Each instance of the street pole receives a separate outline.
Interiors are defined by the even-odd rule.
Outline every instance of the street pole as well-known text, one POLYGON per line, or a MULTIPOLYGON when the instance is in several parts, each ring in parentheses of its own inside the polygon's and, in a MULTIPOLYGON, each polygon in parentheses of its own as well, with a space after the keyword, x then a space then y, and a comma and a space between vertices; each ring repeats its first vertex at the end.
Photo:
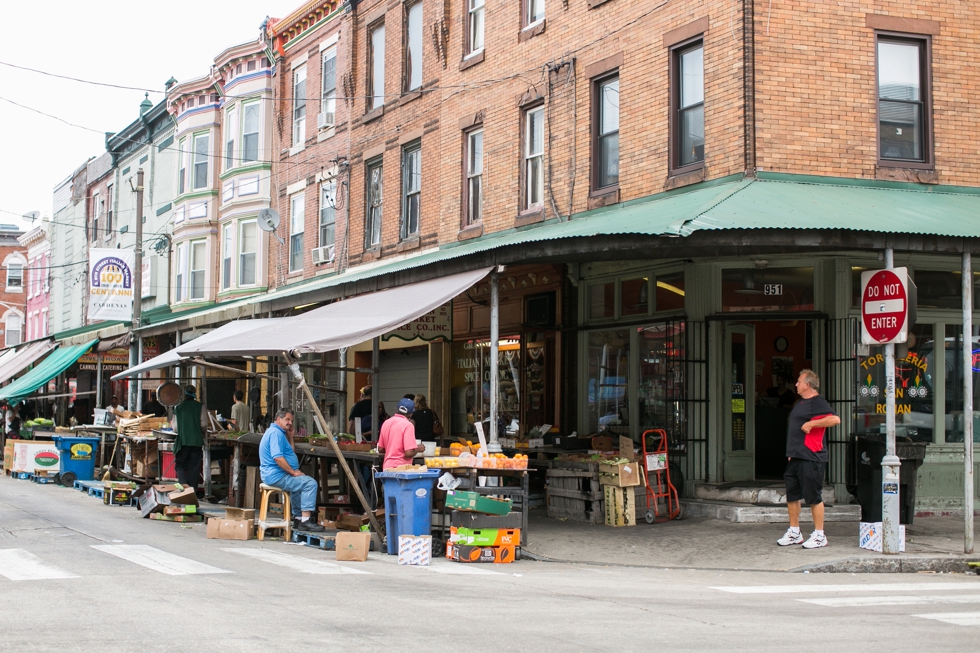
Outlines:
MULTIPOLYGON (((131 330, 133 334, 130 353, 130 366, 132 367, 138 364, 140 357, 140 344, 141 340, 136 334, 140 328, 141 314, 142 280, 142 250, 144 175, 143 169, 139 168, 137 172, 136 194, 135 257, 135 263, 133 273, 133 304, 131 330)), ((129 381, 129 403, 130 410, 138 410, 138 393, 139 383, 138 379, 129 381)))
POLYGON ((490 321, 490 416, 487 438, 487 448, 489 453, 496 453, 502 451, 498 438, 499 357, 499 266, 491 272, 490 286, 491 292, 490 321))
MULTIPOLYGON (((883 554, 898 554, 900 546, 900 497, 899 493, 900 461, 896 454, 896 425, 895 412, 896 408, 895 381, 895 343, 889 343, 885 345, 886 399, 886 453, 882 460, 882 520, 883 554)), ((885 261, 886 269, 894 269, 894 257, 892 248, 886 248, 885 253, 885 261)))
POLYGON ((371 420, 372 430, 372 438, 375 442, 379 442, 381 425, 379 417, 380 391, 380 337, 375 337, 372 341, 372 376, 371 383, 372 387, 371 404, 372 416, 371 420))
POLYGON ((974 507, 973 416, 974 412, 973 397, 973 326, 972 322, 973 302, 973 279, 971 253, 967 251, 962 254, 962 294, 963 350, 964 369, 963 380, 964 404, 963 409, 964 463, 964 552, 971 555, 974 550, 974 507))

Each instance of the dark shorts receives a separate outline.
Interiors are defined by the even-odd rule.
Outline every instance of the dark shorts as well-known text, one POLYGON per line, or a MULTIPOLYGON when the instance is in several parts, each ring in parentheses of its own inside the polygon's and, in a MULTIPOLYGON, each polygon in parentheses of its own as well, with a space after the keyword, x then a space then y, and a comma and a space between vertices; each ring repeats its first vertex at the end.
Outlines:
POLYGON ((816 505, 822 503, 822 492, 826 463, 801 459, 793 459, 788 462, 784 476, 787 493, 786 498, 788 502, 805 500, 808 506, 816 505))

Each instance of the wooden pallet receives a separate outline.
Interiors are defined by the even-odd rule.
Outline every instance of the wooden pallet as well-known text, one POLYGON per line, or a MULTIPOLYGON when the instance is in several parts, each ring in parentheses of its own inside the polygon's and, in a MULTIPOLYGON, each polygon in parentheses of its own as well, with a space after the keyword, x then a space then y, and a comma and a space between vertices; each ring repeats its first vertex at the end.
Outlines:
POLYGON ((302 543, 308 546, 317 547, 324 550, 336 550, 336 532, 331 532, 330 534, 324 533, 313 533, 304 531, 300 531, 293 529, 291 536, 292 541, 298 543, 302 543))
POLYGON ((32 475, 28 472, 24 471, 25 472, 11 472, 10 474, 11 478, 21 480, 27 480, 32 475))
POLYGON ((546 471, 546 500, 548 517, 561 518, 595 524, 604 524, 603 491, 599 481, 598 464, 592 463, 565 461, 554 461, 553 466, 546 471))
POLYGON ((30 474, 28 477, 29 480, 35 483, 42 484, 56 483, 56 477, 52 476, 41 476, 34 474, 30 474))

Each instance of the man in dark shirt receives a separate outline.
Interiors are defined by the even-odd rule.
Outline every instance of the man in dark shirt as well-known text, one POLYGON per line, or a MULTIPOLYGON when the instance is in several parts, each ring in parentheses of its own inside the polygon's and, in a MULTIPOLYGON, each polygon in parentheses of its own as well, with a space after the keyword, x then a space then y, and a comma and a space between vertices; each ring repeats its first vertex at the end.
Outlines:
POLYGON ((840 418, 835 414, 826 400, 819 395, 819 378, 813 370, 805 369, 799 375, 795 388, 801 399, 793 408, 789 416, 786 452, 788 462, 784 477, 787 491, 786 495, 790 526, 784 536, 777 541, 780 546, 802 544, 804 548, 818 548, 828 545, 824 530, 824 506, 822 500, 823 479, 827 460, 827 450, 825 440, 826 429, 840 424, 840 418), (814 530, 809 539, 804 542, 799 526, 802 498, 810 506, 814 522, 814 530))
POLYGON ((356 402, 350 411, 348 429, 350 434, 356 434, 354 419, 360 420, 363 439, 371 439, 372 423, 371 417, 372 411, 372 386, 366 386, 361 389, 360 400, 356 402))
POLYGON ((142 415, 151 415, 157 417, 165 417, 167 414, 167 410, 157 399, 156 393, 153 391, 149 391, 149 401, 143 404, 141 412, 142 415))

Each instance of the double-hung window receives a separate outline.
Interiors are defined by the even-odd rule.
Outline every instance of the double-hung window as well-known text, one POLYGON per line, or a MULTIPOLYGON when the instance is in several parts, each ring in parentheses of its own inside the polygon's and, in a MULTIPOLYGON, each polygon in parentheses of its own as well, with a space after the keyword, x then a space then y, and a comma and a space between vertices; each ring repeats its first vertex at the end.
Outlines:
POLYGON ((540 106, 524 112, 524 168, 523 172, 525 185, 524 194, 524 208, 528 209, 543 205, 544 183, 544 108, 540 106))
POLYGON ((322 69, 321 84, 322 88, 321 111, 322 116, 321 123, 325 128, 332 127, 336 121, 336 70, 337 54, 335 46, 323 51, 322 60, 322 69))
POLYGON ((231 287, 232 271, 233 241, 233 225, 227 224, 222 227, 222 289, 226 290, 231 287))
POLYGON ((175 302, 180 302, 185 300, 187 296, 187 290, 186 285, 187 281, 188 247, 188 243, 181 243, 177 245, 176 254, 175 295, 175 302))
POLYGON ((619 79, 618 75, 600 80, 595 84, 594 105, 596 112, 594 151, 594 188, 599 189, 619 185, 619 79))
POLYGON ((208 187, 209 140, 209 135, 205 133, 194 136, 193 169, 194 180, 193 187, 194 190, 202 189, 208 187))
POLYGON ((303 256, 305 221, 305 192, 299 192, 290 197, 290 229, 289 272, 303 270, 303 256))
POLYGON ((931 157, 931 147, 929 143, 928 78, 928 40, 921 38, 906 38, 888 35, 878 35, 877 42, 878 90, 878 115, 879 159, 892 165, 912 164, 916 168, 928 163, 931 157))
POLYGON ((12 261, 7 263, 7 274, 6 285, 8 289, 13 288, 18 289, 17 292, 20 292, 23 286, 24 267, 22 262, 16 261, 12 261))
POLYGON ((679 46, 672 52, 674 73, 673 78, 674 91, 673 102, 675 113, 673 121, 673 166, 674 171, 703 166, 705 139, 704 114, 704 75, 703 42, 697 41, 679 46))
POLYGON ((13 312, 9 312, 5 319, 5 346, 9 347, 21 344, 21 337, 23 326, 23 317, 13 312))
POLYGON ((253 162, 258 160, 260 119, 260 106, 259 102, 252 102, 243 105, 242 109, 243 115, 243 128, 241 162, 253 162))
POLYGON ((365 248, 378 247, 381 243, 383 184, 383 164, 380 157, 376 160, 368 163, 366 167, 366 179, 367 191, 365 237, 365 248))
POLYGON ((478 53, 484 49, 485 17, 485 0, 467 0, 467 18, 468 24, 467 35, 466 52, 467 56, 478 53))
POLYGON ((332 247, 335 243, 335 234, 336 212, 335 200, 336 196, 336 179, 329 179, 321 184, 319 219, 319 247, 332 247))
POLYGON ((250 286, 256 284, 256 276, 258 244, 258 229, 256 220, 247 220, 240 223, 239 244, 239 286, 250 286))
POLYGON ((369 96, 368 111, 376 109, 383 106, 385 98, 384 90, 385 82, 385 28, 383 23, 370 30, 369 47, 369 96))
POLYGON ((532 27, 545 19, 545 0, 523 0, 524 4, 524 28, 532 27))
POLYGON ((304 145, 306 129, 305 123, 306 115, 306 87, 307 73, 306 66, 302 65, 293 72, 293 126, 292 135, 293 147, 300 147, 304 145))
POLYGON ((423 27, 422 22, 423 4, 420 0, 407 8, 405 24, 405 50, 404 55, 405 69, 404 92, 416 90, 422 86, 422 73, 423 27))
POLYGON ((113 192, 114 186, 110 183, 107 187, 106 195, 105 234, 107 238, 111 235, 113 228, 113 210, 114 196, 113 192))
POLYGON ((421 144, 417 142, 402 149, 402 207, 401 238, 404 239, 418 235, 419 231, 421 179, 421 144))
POLYGON ((188 155, 187 150, 187 143, 186 139, 181 139, 179 142, 178 152, 179 162, 178 185, 178 194, 182 194, 186 191, 187 171, 187 159, 188 155))
POLYGON ((201 300, 205 298, 205 290, 206 268, 207 262, 206 249, 207 245, 206 241, 196 241, 191 243, 190 262, 190 300, 201 300))
POLYGON ((234 105, 226 111, 225 129, 226 135, 225 158, 225 170, 229 170, 233 168, 235 164, 235 142, 238 129, 238 115, 234 105))
POLYGON ((465 162, 466 167, 464 195, 465 199, 465 218, 464 222, 466 225, 478 223, 482 220, 483 179, 484 133, 482 129, 477 129, 466 133, 465 138, 465 162))
POLYGON ((93 211, 92 228, 92 241, 94 242, 98 239, 99 231, 99 223, 103 206, 100 194, 96 193, 92 196, 93 211))

